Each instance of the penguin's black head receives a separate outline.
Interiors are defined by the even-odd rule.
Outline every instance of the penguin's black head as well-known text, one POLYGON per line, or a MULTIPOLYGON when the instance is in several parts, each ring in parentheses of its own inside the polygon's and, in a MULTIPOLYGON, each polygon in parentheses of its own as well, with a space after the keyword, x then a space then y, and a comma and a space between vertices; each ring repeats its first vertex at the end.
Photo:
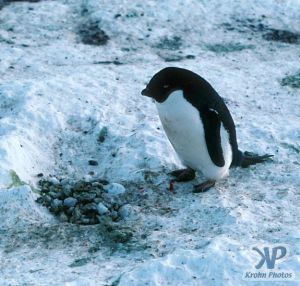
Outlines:
POLYGON ((183 90, 195 81, 198 76, 194 73, 188 70, 174 67, 168 67, 163 69, 154 75, 146 87, 141 93, 142 95, 154 98, 157 102, 161 102, 165 101, 172 92, 176 90, 183 90))

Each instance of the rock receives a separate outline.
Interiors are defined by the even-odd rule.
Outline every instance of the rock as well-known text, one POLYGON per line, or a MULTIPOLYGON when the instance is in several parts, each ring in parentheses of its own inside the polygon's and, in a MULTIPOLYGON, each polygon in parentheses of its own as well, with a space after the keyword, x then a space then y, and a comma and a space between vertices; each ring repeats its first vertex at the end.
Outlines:
POLYGON ((117 202, 113 202, 111 206, 112 210, 118 211, 120 207, 119 203, 117 202))
POLYGON ((96 197, 94 200, 95 203, 97 204, 103 201, 103 198, 99 197, 96 197))
POLYGON ((86 191, 90 189, 91 185, 91 184, 86 182, 82 180, 81 180, 77 182, 76 182, 73 187, 74 191, 78 192, 79 190, 79 192, 82 191, 86 191))
POLYGON ((111 211, 111 217, 113 221, 116 221, 119 217, 117 211, 113 211, 115 210, 111 211))
POLYGON ((55 190, 51 189, 53 190, 49 192, 48 195, 54 199, 56 198, 59 199, 63 199, 64 195, 62 191, 61 190, 57 190, 53 189, 55 190))
POLYGON ((51 208, 50 210, 55 213, 59 213, 62 209, 63 205, 62 201, 58 199, 54 199, 51 204, 51 208))
POLYGON ((58 198, 58 196, 56 192, 51 191, 51 192, 48 193, 48 195, 52 198, 58 198))
POLYGON ((80 222, 81 224, 88 225, 90 224, 90 219, 86 217, 81 217, 80 222))
POLYGON ((43 188, 48 189, 50 184, 47 180, 43 179, 38 182, 38 183, 41 188, 43 188))
POLYGON ((59 220, 62 222, 67 222, 68 220, 68 216, 64 213, 62 212, 59 216, 59 220))
POLYGON ((68 216, 72 216, 73 212, 75 208, 76 207, 71 207, 69 208, 65 211, 68 216))
POLYGON ((113 195, 118 195, 122 194, 126 191, 124 187, 120 184, 116 183, 112 183, 108 185, 105 187, 105 191, 106 190, 108 194, 113 195))
POLYGON ((100 179, 96 181, 103 185, 108 185, 109 183, 110 182, 104 179, 100 179))
POLYGON ((42 204, 44 203, 44 197, 40 196, 42 197, 38 197, 36 200, 37 203, 42 204))
POLYGON ((59 180, 55 177, 51 177, 49 180, 49 182, 53 184, 54 185, 59 185, 60 184, 59 180))
POLYGON ((42 197, 45 204, 49 206, 50 205, 52 200, 50 196, 49 195, 45 195, 42 197))
POLYGON ((107 127, 103 127, 100 132, 98 136, 98 140, 97 138, 98 142, 99 142, 101 143, 105 141, 106 138, 108 133, 108 129, 107 127))
POLYGON ((41 185, 41 190, 43 193, 47 193, 51 190, 49 190, 49 185, 47 184, 43 184, 45 185, 41 185))
POLYGON ((72 195, 72 190, 70 186, 65 186, 67 187, 64 187, 62 192, 65 198, 66 197, 71 197, 72 195))
POLYGON ((186 55, 186 59, 194 59, 197 58, 193 55, 186 55))
POLYGON ((103 193, 103 190, 98 188, 95 188, 91 190, 90 193, 92 193, 96 195, 96 197, 101 198, 103 193))
POLYGON ((75 222, 79 221, 82 215, 82 214, 78 206, 76 207, 75 208, 72 214, 71 221, 71 222, 75 222))
POLYGON ((108 191, 105 191, 103 192, 101 197, 102 201, 105 201, 105 205, 114 203, 117 197, 118 199, 118 196, 113 196, 108 193, 106 192, 108 191))
POLYGON ((98 188, 103 189, 103 185, 97 181, 93 182, 92 183, 92 187, 94 187, 98 188))
POLYGON ((69 179, 65 178, 60 181, 61 185, 65 185, 64 186, 69 184, 70 183, 69 179))
POLYGON ((65 199, 64 198, 63 205, 69 208, 74 207, 76 204, 77 203, 77 199, 76 199, 72 197, 69 197, 65 199))
POLYGON ((84 180, 87 184, 90 189, 91 185, 92 177, 89 175, 85 175, 83 179, 84 179, 84 180))
POLYGON ((99 214, 102 215, 108 212, 109 211, 108 209, 103 203, 99 202, 97 205, 97 209, 99 214))
POLYGON ((112 220, 114 221, 118 220, 119 217, 118 212, 114 211, 112 211, 110 217, 111 215, 112 220))
POLYGON ((91 217, 89 220, 89 224, 97 224, 99 222, 97 217, 95 216, 91 217))
POLYGON ((96 198, 96 194, 94 193, 77 193, 73 195, 75 196, 74 197, 80 202, 86 203, 91 202, 96 198))
POLYGON ((96 214, 98 212, 97 208, 97 204, 93 203, 88 203, 90 204, 86 204, 82 209, 82 211, 84 214, 88 214, 91 213, 96 214))
POLYGON ((88 161, 89 165, 94 166, 98 166, 98 161, 96 160, 90 160, 88 161))
POLYGON ((52 201, 52 198, 50 196, 43 194, 41 195, 43 196, 38 197, 36 201, 36 202, 45 206, 49 207, 52 201))
POLYGON ((127 204, 123 205, 123 206, 119 208, 118 213, 121 218, 124 219, 128 217, 129 217, 132 212, 132 206, 128 204, 127 204))
POLYGON ((37 177, 39 177, 39 178, 44 176, 44 174, 43 173, 39 173, 38 172, 37 177))

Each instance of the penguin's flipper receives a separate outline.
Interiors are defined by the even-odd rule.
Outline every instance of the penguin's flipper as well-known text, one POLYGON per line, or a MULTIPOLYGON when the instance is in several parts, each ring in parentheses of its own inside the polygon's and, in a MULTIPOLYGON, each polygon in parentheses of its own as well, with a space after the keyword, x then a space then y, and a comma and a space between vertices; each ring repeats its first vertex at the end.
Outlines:
POLYGON ((214 164, 219 167, 223 167, 225 164, 221 143, 221 121, 218 112, 213 109, 209 108, 210 109, 200 110, 200 116, 203 123, 205 135, 205 139, 209 155, 214 164))
POLYGON ((251 152, 245 151, 243 155, 243 158, 241 162, 241 167, 243 168, 247 168, 248 166, 256 164, 265 162, 269 160, 270 158, 274 156, 274 155, 267 154, 263 155, 259 155, 251 152))

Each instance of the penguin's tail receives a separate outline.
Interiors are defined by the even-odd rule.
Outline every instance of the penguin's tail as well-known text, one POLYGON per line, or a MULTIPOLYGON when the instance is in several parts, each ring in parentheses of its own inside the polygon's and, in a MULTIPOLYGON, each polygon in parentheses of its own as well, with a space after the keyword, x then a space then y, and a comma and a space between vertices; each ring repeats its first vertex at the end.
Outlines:
POLYGON ((242 168, 246 168, 251 165, 255 165, 256 164, 265 162, 271 160, 269 159, 275 155, 266 154, 264 155, 259 155, 251 152, 245 151, 243 154, 240 150, 240 157, 241 155, 239 164, 242 168))

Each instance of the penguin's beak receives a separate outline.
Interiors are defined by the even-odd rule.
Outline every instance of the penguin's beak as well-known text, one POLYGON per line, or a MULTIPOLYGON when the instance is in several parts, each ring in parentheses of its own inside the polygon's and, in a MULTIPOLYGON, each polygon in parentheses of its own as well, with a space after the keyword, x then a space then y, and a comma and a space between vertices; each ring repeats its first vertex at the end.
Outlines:
POLYGON ((146 88, 142 90, 141 94, 144 96, 151 96, 149 94, 149 90, 146 88))

